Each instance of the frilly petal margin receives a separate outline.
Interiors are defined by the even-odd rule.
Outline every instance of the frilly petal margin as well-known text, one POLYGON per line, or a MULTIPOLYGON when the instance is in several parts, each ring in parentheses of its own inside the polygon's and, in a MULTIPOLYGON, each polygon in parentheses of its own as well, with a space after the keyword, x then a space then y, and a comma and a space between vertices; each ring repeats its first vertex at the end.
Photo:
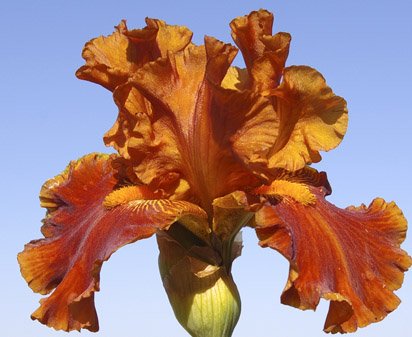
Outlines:
POLYGON ((291 38, 290 34, 282 32, 272 35, 272 28, 274 20, 273 14, 265 10, 261 10, 251 12, 249 15, 236 18, 230 24, 233 39, 241 51, 246 64, 249 80, 249 86, 255 90, 262 91, 278 87, 289 51, 291 38))
POLYGON ((305 205, 285 196, 279 203, 262 207, 256 214, 257 233, 262 247, 270 247, 279 251, 290 261, 289 279, 281 298, 282 303, 302 309, 315 309, 321 297, 331 301, 324 328, 325 332, 354 332, 358 328, 381 320, 399 305, 400 301, 393 291, 399 289, 403 281, 403 273, 412 265, 412 260, 400 247, 406 236, 407 223, 400 209, 392 202, 387 204, 383 199, 377 198, 369 206, 351 207, 340 209, 326 201, 324 188, 308 187, 316 198, 316 203, 305 205))
POLYGON ((94 304, 94 292, 99 290, 99 275, 102 264, 119 248, 129 243, 152 236, 158 229, 166 229, 177 220, 184 222, 193 218, 206 218, 205 212, 196 205, 183 201, 157 200, 147 199, 155 195, 144 187, 133 186, 132 194, 126 195, 124 190, 108 200, 111 207, 105 207, 104 202, 107 195, 111 192, 118 182, 111 164, 116 156, 90 154, 76 161, 72 161, 63 173, 49 180, 44 184, 40 194, 41 205, 48 210, 42 229, 45 238, 28 243, 18 257, 22 274, 33 291, 43 294, 48 294, 55 288, 49 297, 42 299, 40 307, 32 314, 32 318, 58 330, 70 331, 85 328, 91 331, 98 331, 98 320, 94 304), (132 201, 130 195, 141 198, 132 201))
POLYGON ((192 35, 191 31, 185 27, 167 25, 164 21, 155 19, 146 18, 146 22, 147 26, 142 29, 128 30, 125 20, 122 20, 113 34, 107 37, 102 36, 91 40, 85 46, 81 55, 87 63, 76 71, 76 76, 81 79, 90 81, 101 85, 112 92, 118 85, 126 83, 135 71, 148 62, 153 61, 160 57, 164 57, 169 52, 175 52, 183 49, 190 43, 192 35))
POLYGON ((269 157, 269 167, 276 168, 281 168, 291 171, 299 170, 308 164, 321 161, 320 151, 328 151, 338 146, 346 133, 348 121, 348 114, 346 102, 342 97, 337 96, 327 84, 323 76, 316 70, 307 66, 292 66, 284 69, 283 80, 279 87, 270 91, 269 95, 273 100, 274 107, 280 120, 278 137, 269 157))
POLYGON ((276 137, 276 141, 272 144, 270 152, 264 155, 268 161, 268 167, 272 169, 281 168, 290 171, 295 171, 301 169, 306 165, 322 160, 319 151, 328 151, 338 146, 342 140, 346 131, 348 121, 346 103, 344 99, 334 94, 321 74, 314 69, 306 66, 295 66, 284 68, 288 55, 291 38, 289 34, 282 32, 272 35, 273 15, 265 10, 259 10, 233 20, 230 25, 233 39, 241 51, 246 64, 247 76, 240 70, 232 69, 223 83, 228 87, 247 88, 267 98, 273 106, 273 117, 276 121, 271 128, 276 137))
MULTIPOLYGON (((231 148, 231 137, 241 130, 245 124, 257 114, 262 113, 267 106, 253 101, 259 98, 243 95, 239 99, 244 105, 251 108, 251 112, 244 109, 233 99, 237 92, 232 90, 221 90, 220 84, 236 54, 236 48, 210 37, 205 37, 205 45, 200 46, 190 45, 179 53, 169 53, 167 57, 147 64, 138 71, 130 81, 130 92, 137 89, 151 105, 151 116, 147 113, 143 117, 152 135, 148 141, 134 133, 125 143, 135 175, 144 183, 150 184, 154 177, 159 177, 171 172, 178 174, 188 182, 195 198, 206 210, 214 198, 227 194, 245 184, 256 184, 254 177, 234 154, 231 148), (239 116, 234 123, 230 118, 235 112, 239 116), (238 129, 232 128, 233 123, 238 129), (251 116, 244 116, 249 112, 251 116)), ((120 87, 115 91, 115 95, 124 87, 120 87)), ((129 114, 134 113, 129 109, 129 114)))

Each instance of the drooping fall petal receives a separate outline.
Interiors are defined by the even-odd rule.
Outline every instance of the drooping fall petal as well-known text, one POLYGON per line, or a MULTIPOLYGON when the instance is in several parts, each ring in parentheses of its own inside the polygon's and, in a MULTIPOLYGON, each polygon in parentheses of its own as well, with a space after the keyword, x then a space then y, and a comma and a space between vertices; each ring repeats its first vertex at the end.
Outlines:
MULTIPOLYGON (((401 211, 393 202, 387 203, 382 199, 375 199, 369 206, 351 207, 340 209, 324 200, 326 189, 322 187, 307 187, 309 192, 315 197, 314 202, 305 204, 293 197, 296 190, 282 196, 281 201, 263 207, 256 215, 257 232, 262 246, 276 249, 290 261, 289 279, 282 295, 282 303, 294 306, 301 309, 315 309, 321 297, 332 301, 325 325, 325 332, 352 332, 373 322, 379 321, 396 308, 400 301, 392 292, 402 285, 404 272, 410 267, 412 260, 400 247, 405 237, 406 229, 406 221, 401 211)), ((266 192, 275 193, 276 185, 271 190, 267 188, 266 192)))
POLYGON ((18 256, 22 274, 33 291, 43 294, 48 294, 55 288, 49 297, 42 299, 40 307, 32 314, 32 318, 59 330, 78 330, 85 328, 94 331, 98 331, 98 322, 94 304, 94 292, 99 290, 99 275, 102 263, 108 259, 117 249, 126 244, 149 237, 159 229, 166 229, 177 220, 191 222, 194 218, 204 221, 206 214, 200 207, 185 201, 174 201, 163 199, 156 200, 156 194, 146 187, 133 186, 112 192, 118 182, 111 164, 115 156, 109 156, 90 154, 70 164, 62 174, 46 182, 40 193, 41 204, 48 210, 42 229, 45 239, 31 241, 18 256))

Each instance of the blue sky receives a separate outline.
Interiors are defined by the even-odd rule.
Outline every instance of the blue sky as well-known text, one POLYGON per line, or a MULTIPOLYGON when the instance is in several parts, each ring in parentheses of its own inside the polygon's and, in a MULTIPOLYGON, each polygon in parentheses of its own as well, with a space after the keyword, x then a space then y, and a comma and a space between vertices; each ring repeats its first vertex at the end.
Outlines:
MULTIPOLYGON (((109 92, 99 86, 76 79, 73 72, 83 64, 80 54, 85 42, 96 36, 109 34, 121 19, 127 19, 129 28, 142 28, 146 16, 164 19, 169 23, 188 26, 194 33, 194 41, 200 44, 205 34, 214 36, 227 42, 231 41, 228 25, 232 18, 249 13, 253 9, 265 8, 275 13, 275 31, 286 31, 292 34, 291 52, 287 64, 305 64, 316 68, 323 74, 334 91, 348 101, 350 123, 346 137, 339 148, 323 155, 323 161, 314 167, 327 171, 334 191, 329 200, 342 207, 369 203, 376 196, 396 201, 408 219, 412 219, 410 167, 411 163, 411 133, 412 23, 410 18, 412 3, 408 0, 396 1, 268 1, 154 1, 24 1, 2 1, 0 5, 1 75, 1 108, 0 139, 2 146, 1 187, 2 232, 0 238, 1 290, 2 304, 0 308, 3 337, 66 336, 29 320, 30 313, 36 309, 40 296, 33 294, 20 276, 15 256, 29 240, 40 237, 40 221, 45 212, 39 207, 38 194, 40 187, 45 180, 61 172, 69 161, 89 152, 111 150, 104 147, 101 136, 111 126, 118 113, 109 92)), ((104 265, 101 276, 101 291, 95 298, 100 320, 98 337, 119 336, 127 337, 184 336, 184 332, 173 317, 157 271, 157 248, 154 238, 121 249, 104 265)), ((279 297, 287 277, 288 264, 277 252, 259 248, 253 231, 245 230, 243 255, 234 263, 234 276, 242 297, 242 315, 233 337, 260 336, 323 336, 322 329, 327 310, 327 302, 322 302, 316 312, 303 312, 280 304, 279 297)), ((412 307, 412 276, 407 274, 403 288, 397 293, 403 301, 400 307, 383 321, 358 331, 355 336, 409 336, 412 307)), ((410 234, 402 247, 412 253, 412 240, 410 234)), ((93 336, 86 330, 82 336, 93 336)))

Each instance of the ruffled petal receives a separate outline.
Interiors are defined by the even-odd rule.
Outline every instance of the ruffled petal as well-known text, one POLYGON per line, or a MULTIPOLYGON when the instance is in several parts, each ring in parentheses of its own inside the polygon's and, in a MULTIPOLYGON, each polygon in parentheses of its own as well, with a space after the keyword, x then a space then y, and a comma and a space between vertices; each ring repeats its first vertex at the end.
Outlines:
MULTIPOLYGON (((268 160, 268 168, 281 168, 291 171, 299 170, 307 164, 320 161, 319 151, 327 151, 336 147, 341 141, 346 131, 347 123, 347 116, 346 103, 341 97, 336 96, 326 84, 321 74, 315 70, 304 66, 284 68, 288 54, 291 37, 286 33, 278 33, 272 36, 273 15, 265 10, 261 10, 231 21, 232 37, 242 52, 247 68, 248 77, 239 70, 233 69, 229 72, 224 82, 227 87, 241 90, 250 89, 268 98, 273 106, 273 115, 264 122, 271 125, 272 134, 275 138, 269 153, 260 154, 262 159, 268 160)), ((273 139, 265 138, 269 143, 273 139)), ((260 126, 253 131, 258 132, 260 126)))
POLYGON ((272 205, 268 204, 256 213, 257 234, 263 247, 270 247, 279 251, 290 261, 289 279, 282 295, 282 303, 294 306, 301 309, 315 309, 321 297, 331 301, 330 307, 324 328, 326 332, 353 332, 358 328, 381 320, 398 306, 401 301, 392 293, 403 283, 403 273, 410 267, 412 260, 399 246, 405 238, 406 228, 406 220, 401 211, 393 202, 387 203, 382 199, 375 199, 369 206, 351 207, 340 209, 324 200, 325 188, 309 187, 309 191, 316 197, 315 203, 305 204, 284 194, 282 200, 272 205))
POLYGON ((184 27, 170 26, 159 20, 147 19, 147 26, 140 30, 129 31, 123 21, 112 36, 93 39, 86 46, 83 54, 87 64, 76 73, 79 77, 99 83, 114 91, 114 98, 119 108, 119 117, 104 138, 106 144, 114 147, 122 157, 117 163, 132 182, 150 184, 154 178, 172 174, 179 181, 183 179, 191 188, 189 199, 206 207, 216 198, 239 189, 242 184, 256 185, 258 180, 267 178, 269 170, 281 168, 291 171, 302 169, 306 164, 320 160, 319 150, 327 151, 337 146, 345 133, 347 121, 345 101, 332 93, 320 74, 308 67, 284 68, 289 49, 290 37, 286 32, 272 35, 273 15, 263 9, 232 21, 231 25, 233 38, 241 50, 247 65, 247 71, 229 66, 238 51, 234 47, 206 36, 204 47, 191 44, 192 33, 184 27), (282 75, 284 81, 279 85, 282 75))
POLYGON ((177 51, 183 49, 190 41, 193 33, 185 27, 177 26, 171 26, 160 20, 146 18, 147 25, 144 29, 128 31, 125 19, 116 27, 116 31, 111 35, 107 37, 100 37, 93 39, 86 44, 83 50, 82 56, 86 61, 86 65, 81 67, 75 74, 78 78, 97 83, 112 91, 120 84, 124 84, 133 73, 147 62, 153 61, 160 57, 164 57, 168 51, 177 51))
MULTIPOLYGON (((86 61, 86 65, 80 68, 76 74, 79 78, 97 83, 114 92, 114 99, 119 108, 119 115, 111 129, 105 134, 104 141, 106 145, 112 146, 124 157, 129 159, 128 142, 142 142, 147 145, 153 136, 149 119, 152 115, 151 104, 136 90, 126 83, 135 73, 139 69, 145 64, 166 56, 170 52, 176 52, 183 49, 191 42, 192 32, 185 27, 168 25, 162 20, 146 18, 146 28, 135 30, 128 30, 125 21, 121 22, 114 33, 107 37, 100 37, 92 40, 86 44, 83 53, 83 57, 86 61)), ((143 152, 152 152, 147 147, 143 152)), ((134 159, 139 162, 141 155, 134 159)))
POLYGON ((136 73, 131 82, 132 86, 145 96, 151 104, 151 115, 147 114, 143 117, 150 120, 151 139, 147 141, 142 137, 129 139, 127 145, 131 164, 137 177, 145 183, 150 183, 154 178, 174 171, 188 182, 195 197, 203 207, 209 207, 214 198, 228 193, 249 182, 253 183, 255 179, 246 169, 239 158, 234 156, 231 146, 231 137, 237 130, 230 126, 231 121, 224 103, 228 101, 232 91, 220 89, 220 85, 236 53, 236 48, 206 36, 204 46, 190 45, 180 53, 169 53, 167 57, 146 65, 136 73))
POLYGON ((252 11, 249 15, 237 18, 231 22, 232 36, 235 42, 242 52, 250 78, 249 86, 254 88, 254 90, 261 91, 274 88, 278 86, 286 60, 288 56, 291 37, 288 33, 278 33, 272 36, 273 14, 265 10, 252 11))
POLYGON ((327 85, 321 74, 314 69, 304 66, 294 66, 285 69, 281 85, 270 93, 273 97, 273 103, 279 119, 279 125, 278 136, 269 156, 269 168, 282 168, 290 171, 294 171, 302 168, 307 164, 320 161, 319 151, 328 151, 339 145, 343 138, 346 131, 348 121, 346 103, 344 99, 335 95, 327 85))
POLYGON ((206 222, 206 213, 196 205, 183 201, 155 200, 156 194, 145 187, 131 187, 112 192, 118 182, 111 164, 115 157, 90 154, 77 161, 73 161, 62 174, 46 182, 40 193, 41 205, 48 210, 42 229, 45 238, 28 243, 18 257, 22 274, 33 291, 43 294, 47 294, 54 290, 49 297, 42 299, 40 307, 32 314, 32 318, 56 329, 68 331, 85 328, 91 331, 98 331, 98 321, 94 305, 94 292, 99 290, 99 275, 102 264, 121 246, 150 236, 160 229, 167 229, 174 221, 193 222, 194 218, 206 222))

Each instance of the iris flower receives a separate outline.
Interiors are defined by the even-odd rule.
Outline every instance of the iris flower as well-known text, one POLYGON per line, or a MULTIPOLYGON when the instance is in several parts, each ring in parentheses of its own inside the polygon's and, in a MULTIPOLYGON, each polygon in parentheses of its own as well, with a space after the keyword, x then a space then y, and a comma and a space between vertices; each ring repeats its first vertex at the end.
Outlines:
POLYGON ((67 331, 85 329, 98 331, 98 320, 94 304, 94 295, 99 289, 99 274, 103 263, 121 246, 156 235, 159 252, 159 268, 164 286, 177 319, 192 336, 218 337, 231 336, 240 314, 240 299, 231 271, 232 261, 241 254, 241 228, 248 227, 255 230, 261 246, 278 250, 290 263, 289 277, 281 298, 282 303, 302 309, 315 309, 321 298, 331 301, 324 328, 326 332, 350 332, 382 319, 399 305, 400 301, 394 293, 402 284, 404 272, 410 267, 412 260, 400 247, 405 238, 407 223, 397 204, 376 198, 367 206, 338 208, 325 199, 332 192, 326 174, 308 166, 321 160, 320 151, 329 151, 340 143, 346 131, 348 118, 345 100, 334 94, 319 72, 307 66, 285 66, 291 38, 287 32, 272 35, 273 15, 264 9, 233 20, 230 25, 236 48, 207 35, 200 47, 191 42, 192 32, 185 27, 168 25, 161 20, 147 19, 144 29, 129 30, 123 20, 112 35, 93 39, 85 45, 83 52, 85 63, 76 73, 78 78, 97 83, 111 91, 119 112, 114 125, 104 136, 105 144, 117 150, 117 154, 90 154, 71 162, 63 172, 45 183, 40 192, 41 206, 48 210, 41 229, 44 238, 28 243, 18 257, 23 277, 33 291, 46 295, 31 317, 53 328, 67 331), (239 49, 243 56, 246 69, 230 66, 239 49))

